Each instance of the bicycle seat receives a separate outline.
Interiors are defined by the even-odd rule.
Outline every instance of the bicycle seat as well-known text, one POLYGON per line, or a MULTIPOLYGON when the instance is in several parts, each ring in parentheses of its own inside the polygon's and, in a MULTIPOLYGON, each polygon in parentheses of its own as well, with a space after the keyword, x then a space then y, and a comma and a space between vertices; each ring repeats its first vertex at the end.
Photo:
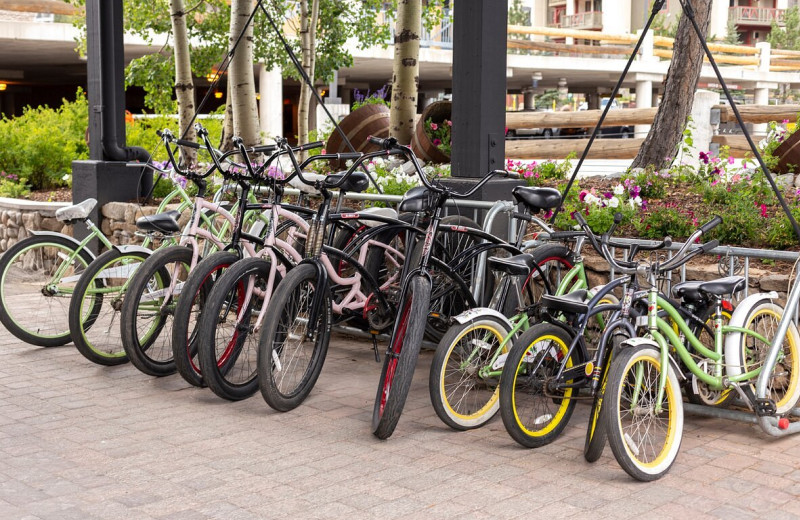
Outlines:
POLYGON ((589 311, 588 302, 586 301, 587 290, 578 290, 570 293, 558 296, 546 294, 542 296, 541 301, 542 307, 551 310, 576 314, 585 314, 589 311))
POLYGON ((489 257, 487 263, 492 270, 506 273, 513 276, 528 276, 534 268, 534 260, 532 255, 526 253, 505 258, 497 257, 489 257))
POLYGON ((55 217, 58 221, 65 222, 73 220, 85 220, 97 204, 97 200, 93 198, 89 198, 78 204, 58 209, 55 213, 55 217))
MULTIPOLYGON (((344 183, 338 187, 341 191, 348 192, 359 193, 365 191, 369 185, 369 180, 366 173, 359 171, 355 171, 349 175, 344 183)), ((330 188, 334 187, 339 182, 346 173, 347 172, 340 172, 326 176, 324 183, 325 187, 330 188)))
POLYGON ((673 295, 686 301, 700 301, 704 299, 706 295, 713 295, 722 296, 743 290, 746 282, 745 278, 740 276, 733 276, 705 282, 701 281, 692 281, 679 283, 673 287, 673 295))
POLYGON ((431 209, 429 191, 427 187, 423 186, 417 186, 407 191, 398 207, 399 212, 424 212, 431 209))
POLYGON ((512 194, 518 204, 523 204, 534 214, 540 211, 553 209, 559 206, 561 202, 561 194, 557 189, 546 187, 527 187, 519 186, 512 189, 512 194))
POLYGON ((152 231, 166 233, 174 233, 180 230, 178 219, 181 213, 175 210, 171 210, 166 212, 153 215, 140 217, 136 222, 136 227, 144 231, 152 231))

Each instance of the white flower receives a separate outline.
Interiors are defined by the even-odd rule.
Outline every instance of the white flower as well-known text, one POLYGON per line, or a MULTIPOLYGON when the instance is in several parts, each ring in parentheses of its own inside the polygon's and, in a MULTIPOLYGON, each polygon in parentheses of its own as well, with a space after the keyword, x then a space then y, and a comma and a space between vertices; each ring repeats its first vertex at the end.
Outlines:
POLYGON ((68 181, 70 178, 70 174, 65 174, 62 176, 62 180, 64 181, 68 181))
POLYGON ((346 167, 349 168, 353 165, 354 161, 352 160, 347 160, 346 163, 346 167))
POLYGON ((631 208, 634 208, 635 206, 634 200, 632 199, 628 199, 628 202, 631 208))
POLYGON ((374 162, 369 162, 367 166, 367 170, 370 172, 374 172, 376 170, 376 166, 374 162))
POLYGON ((613 192, 616 195, 622 195, 624 192, 624 186, 620 184, 619 184, 614 187, 613 192))
POLYGON ((637 205, 641 206, 642 204, 642 200, 640 196, 637 196, 633 199, 636 204, 637 205))
POLYGON ((584 203, 589 204, 596 204, 600 199, 594 195, 588 192, 584 199, 584 203))
POLYGON ((386 160, 380 157, 378 157, 374 159, 374 163, 380 166, 381 166, 385 164, 386 160))
POLYGON ((620 203, 619 199, 615 196, 608 200, 608 206, 615 208, 619 207, 620 203))

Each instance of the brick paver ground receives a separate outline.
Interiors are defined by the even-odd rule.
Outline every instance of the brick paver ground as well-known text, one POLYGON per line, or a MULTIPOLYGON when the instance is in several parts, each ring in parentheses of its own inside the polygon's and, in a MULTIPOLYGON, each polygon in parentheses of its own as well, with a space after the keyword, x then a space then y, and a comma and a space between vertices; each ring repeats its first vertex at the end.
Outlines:
POLYGON ((177 375, 157 380, 143 375, 130 365, 106 369, 84 360, 72 346, 50 349, 26 346, 2 330, 0 334, 0 519, 101 519, 172 518, 176 519, 317 518, 682 518, 800 518, 800 437, 774 440, 752 425, 688 416, 681 454, 668 477, 649 485, 632 481, 617 465, 608 448, 600 461, 590 466, 581 456, 588 407, 580 403, 565 434, 552 445, 536 450, 520 449, 505 432, 499 417, 482 429, 460 433, 448 430, 436 417, 429 401, 426 381, 432 353, 423 352, 405 412, 394 436, 387 441, 376 440, 368 430, 379 371, 368 342, 335 337, 319 382, 307 402, 294 412, 279 414, 268 408, 259 395, 239 403, 223 402, 206 389, 188 387, 177 375))

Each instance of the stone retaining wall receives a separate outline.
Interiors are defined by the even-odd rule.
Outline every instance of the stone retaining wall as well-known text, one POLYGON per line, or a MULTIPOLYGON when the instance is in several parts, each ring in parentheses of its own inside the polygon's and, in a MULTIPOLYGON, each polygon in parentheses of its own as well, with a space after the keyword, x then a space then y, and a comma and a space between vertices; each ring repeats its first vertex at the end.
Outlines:
MULTIPOLYGON (((0 252, 5 251, 19 240, 28 236, 31 231, 45 230, 59 232, 72 235, 72 226, 65 225, 54 218, 55 210, 71 204, 64 202, 37 202, 18 199, 0 198, 0 252)), ((101 207, 101 229, 114 244, 141 243, 143 238, 135 235, 136 230, 135 221, 141 216, 154 214, 157 208, 153 206, 143 206, 133 203, 112 202, 101 207)), ((767 291, 777 291, 783 300, 786 295, 789 273, 775 273, 759 268, 752 260, 749 268, 750 284, 750 292, 767 291)), ((584 246, 585 261, 590 286, 602 285, 607 279, 607 267, 605 261, 584 246)), ((708 280, 720 277, 715 264, 711 265, 690 264, 687 268, 687 279, 708 280)), ((189 216, 187 211, 180 220, 182 226, 188 220, 189 216)))
POLYGON ((67 226, 55 219, 55 211, 62 207, 69 206, 71 203, 57 202, 40 202, 0 197, 0 252, 5 251, 19 240, 27 237, 31 231, 50 231, 59 232, 71 235, 72 231, 71 226, 67 226))

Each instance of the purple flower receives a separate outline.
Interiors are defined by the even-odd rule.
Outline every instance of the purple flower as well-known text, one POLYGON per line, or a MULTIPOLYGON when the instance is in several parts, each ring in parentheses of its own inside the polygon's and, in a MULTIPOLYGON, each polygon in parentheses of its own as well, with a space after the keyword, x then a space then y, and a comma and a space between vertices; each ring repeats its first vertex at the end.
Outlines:
POLYGON ((613 193, 609 192, 606 192, 602 194, 608 199, 611 199, 613 197, 613 193))
POLYGON ((438 146, 442 144, 442 142, 439 138, 435 138, 433 141, 434 146, 438 146))
POLYGON ((709 157, 708 153, 704 152, 700 152, 699 154, 699 158, 704 164, 708 164, 709 162, 709 157))
MULTIPOLYGON (((586 195, 589 193, 585 190, 582 190, 579 195, 579 199, 582 203, 586 197, 586 195)), ((800 193, 800 190, 797 191, 800 193)))

